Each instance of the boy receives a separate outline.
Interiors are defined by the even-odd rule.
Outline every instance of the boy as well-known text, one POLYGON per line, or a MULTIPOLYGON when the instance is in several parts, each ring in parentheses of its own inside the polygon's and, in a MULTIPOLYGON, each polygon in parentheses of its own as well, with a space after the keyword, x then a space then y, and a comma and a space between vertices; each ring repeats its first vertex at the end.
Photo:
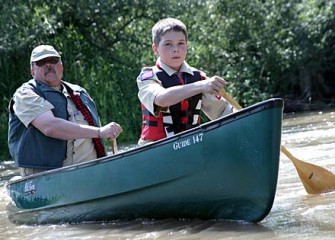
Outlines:
POLYGON ((172 18, 166 18, 157 22, 152 29, 152 36, 153 40, 152 49, 157 57, 156 66, 143 68, 137 79, 137 84, 139 89, 138 96, 141 103, 142 111, 142 132, 138 144, 141 145, 167 137, 194 127, 200 125, 200 109, 212 120, 230 113, 234 110, 226 101, 219 97, 219 92, 226 84, 225 80, 216 76, 209 78, 201 71, 188 65, 186 61, 187 47, 188 42, 186 26, 179 20, 172 18))

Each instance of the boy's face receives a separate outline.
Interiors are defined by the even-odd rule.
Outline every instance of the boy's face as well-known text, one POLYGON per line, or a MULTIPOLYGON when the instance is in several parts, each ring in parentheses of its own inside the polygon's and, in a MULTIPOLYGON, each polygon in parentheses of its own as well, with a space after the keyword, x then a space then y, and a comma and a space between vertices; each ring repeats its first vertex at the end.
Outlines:
POLYGON ((154 44, 153 43, 152 48, 155 54, 161 58, 162 62, 163 62, 170 67, 177 71, 179 70, 182 64, 186 57, 187 51, 187 43, 186 38, 183 32, 169 31, 168 30, 161 38, 161 40, 158 46, 154 44))

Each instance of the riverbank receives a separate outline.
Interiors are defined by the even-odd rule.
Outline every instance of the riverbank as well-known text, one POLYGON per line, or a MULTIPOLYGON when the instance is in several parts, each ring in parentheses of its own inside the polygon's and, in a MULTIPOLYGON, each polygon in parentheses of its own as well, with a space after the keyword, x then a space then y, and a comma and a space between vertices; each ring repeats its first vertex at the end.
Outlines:
POLYGON ((295 113, 313 111, 324 111, 328 110, 335 109, 335 101, 330 101, 326 102, 322 101, 312 101, 314 102, 305 101, 297 99, 290 99, 288 98, 284 100, 284 113, 295 113))

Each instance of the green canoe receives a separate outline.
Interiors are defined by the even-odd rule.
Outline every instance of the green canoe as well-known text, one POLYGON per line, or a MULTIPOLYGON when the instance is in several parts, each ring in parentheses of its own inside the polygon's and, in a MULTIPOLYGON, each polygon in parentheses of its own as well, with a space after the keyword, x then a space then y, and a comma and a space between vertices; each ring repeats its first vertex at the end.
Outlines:
POLYGON ((8 206, 8 218, 17 223, 33 224, 93 221, 108 221, 115 220, 176 218, 189 219, 237 220, 251 222, 261 221, 271 210, 275 196, 278 174, 281 137, 283 99, 270 99, 219 119, 203 124, 198 127, 166 139, 141 147, 84 163, 40 173, 21 179, 9 181, 6 187, 11 200, 8 206))

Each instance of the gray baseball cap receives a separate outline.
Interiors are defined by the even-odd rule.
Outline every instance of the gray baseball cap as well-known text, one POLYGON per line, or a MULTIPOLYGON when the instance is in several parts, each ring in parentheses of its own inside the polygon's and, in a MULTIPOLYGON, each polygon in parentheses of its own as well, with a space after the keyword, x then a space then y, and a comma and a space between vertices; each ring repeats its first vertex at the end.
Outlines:
POLYGON ((30 63, 35 62, 48 57, 56 57, 61 58, 60 54, 56 51, 54 47, 50 45, 38 45, 40 46, 35 47, 32 52, 31 54, 30 63))

